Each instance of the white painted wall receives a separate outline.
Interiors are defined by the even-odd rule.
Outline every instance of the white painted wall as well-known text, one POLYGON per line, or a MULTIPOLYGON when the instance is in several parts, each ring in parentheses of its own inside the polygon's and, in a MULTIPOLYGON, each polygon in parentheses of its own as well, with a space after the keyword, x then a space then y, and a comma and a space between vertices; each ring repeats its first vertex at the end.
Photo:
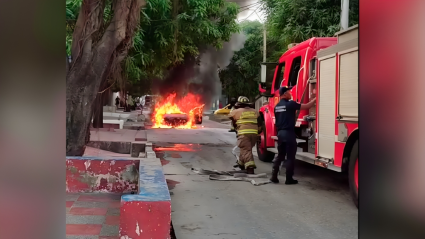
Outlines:
POLYGON ((115 106, 115 99, 118 95, 119 97, 119 92, 113 92, 112 95, 112 99, 111 97, 109 105, 111 106, 115 106))

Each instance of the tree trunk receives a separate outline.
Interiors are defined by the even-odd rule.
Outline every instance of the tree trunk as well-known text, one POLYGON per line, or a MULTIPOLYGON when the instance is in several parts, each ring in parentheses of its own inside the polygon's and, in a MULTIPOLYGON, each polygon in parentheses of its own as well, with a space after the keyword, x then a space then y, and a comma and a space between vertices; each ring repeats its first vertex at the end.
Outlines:
POLYGON ((103 101, 102 103, 103 98, 101 94, 97 94, 99 95, 96 97, 93 114, 93 128, 103 128, 103 101))
POLYGON ((93 109, 93 128, 103 128, 103 106, 107 105, 108 100, 107 98, 109 95, 109 89, 108 89, 110 86, 107 81, 103 82, 101 87, 102 91, 99 92, 103 92, 97 94, 93 109))
POLYGON ((84 154, 85 146, 92 116, 95 100, 102 82, 105 82, 112 68, 119 64, 126 55, 131 44, 135 29, 139 22, 141 8, 146 2, 142 0, 116 0, 114 6, 114 15, 110 23, 103 33, 99 32, 102 27, 103 22, 104 0, 83 0, 80 12, 73 35, 72 56, 73 60, 67 76, 66 123, 66 156, 80 156, 84 154))

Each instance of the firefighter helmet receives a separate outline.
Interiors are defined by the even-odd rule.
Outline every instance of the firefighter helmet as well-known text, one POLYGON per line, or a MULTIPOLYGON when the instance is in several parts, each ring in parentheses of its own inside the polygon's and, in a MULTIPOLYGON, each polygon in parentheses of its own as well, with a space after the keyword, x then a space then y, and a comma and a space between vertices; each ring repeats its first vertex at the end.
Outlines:
POLYGON ((249 99, 248 98, 244 96, 240 96, 238 99, 238 102, 246 104, 249 103, 249 99))

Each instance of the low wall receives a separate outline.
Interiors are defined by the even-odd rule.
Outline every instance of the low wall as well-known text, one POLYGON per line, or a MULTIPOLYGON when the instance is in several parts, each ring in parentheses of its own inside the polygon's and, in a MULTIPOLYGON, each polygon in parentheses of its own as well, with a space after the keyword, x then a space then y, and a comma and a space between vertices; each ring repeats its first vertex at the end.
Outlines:
POLYGON ((103 112, 111 112, 115 113, 116 111, 116 106, 103 106, 103 112))
POLYGON ((138 180, 139 176, 138 169, 140 164, 140 160, 135 160, 131 158, 91 157, 66 157, 66 192, 70 193, 93 192, 129 193, 138 191, 138 180))
POLYGON ((126 113, 112 112, 103 112, 103 116, 114 117, 121 119, 126 119, 130 117, 131 115, 130 113, 126 113))
MULTIPOLYGON (((108 128, 123 129, 124 127, 124 120, 120 120, 116 119, 118 120, 108 119, 104 119, 103 122, 104 125, 103 126, 104 128, 108 128)), ((93 120, 90 122, 92 122, 91 125, 93 125, 93 120)))
POLYGON ((144 142, 146 152, 151 152, 147 158, 122 158, 100 157, 66 157, 66 189, 67 193, 102 192, 125 193, 121 196, 119 233, 121 238, 142 239, 150 238, 161 239, 170 239, 171 213, 171 200, 170 195, 160 160, 153 153, 151 142, 144 142))
POLYGON ((120 237, 124 238, 141 239, 151 238, 160 239, 170 239, 171 211, 171 198, 161 164, 159 158, 142 158, 139 168, 139 187, 138 194, 134 195, 122 195, 121 200, 120 225, 120 237))
POLYGON ((95 148, 97 148, 103 150, 110 151, 115 153, 126 154, 130 154, 131 152, 131 142, 111 141, 89 141, 86 145, 95 148))

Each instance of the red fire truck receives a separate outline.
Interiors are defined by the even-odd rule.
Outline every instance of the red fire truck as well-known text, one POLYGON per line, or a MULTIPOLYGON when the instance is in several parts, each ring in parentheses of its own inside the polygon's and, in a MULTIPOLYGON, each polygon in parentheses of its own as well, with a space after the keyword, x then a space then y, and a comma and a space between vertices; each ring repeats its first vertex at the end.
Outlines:
POLYGON ((297 159, 322 167, 339 172, 348 172, 350 189, 354 202, 358 207, 358 141, 359 137, 358 120, 358 24, 336 34, 337 37, 313 38, 298 44, 291 44, 275 65, 274 74, 271 86, 267 90, 264 84, 260 84, 259 91, 267 100, 258 111, 264 120, 263 131, 260 136, 257 145, 257 150, 259 159, 266 162, 272 161, 277 151, 277 141, 275 123, 274 108, 280 99, 278 89, 282 86, 295 86, 292 90, 293 100, 302 103, 308 103, 311 98, 317 97, 315 107, 297 112, 296 130, 298 147, 297 159))

